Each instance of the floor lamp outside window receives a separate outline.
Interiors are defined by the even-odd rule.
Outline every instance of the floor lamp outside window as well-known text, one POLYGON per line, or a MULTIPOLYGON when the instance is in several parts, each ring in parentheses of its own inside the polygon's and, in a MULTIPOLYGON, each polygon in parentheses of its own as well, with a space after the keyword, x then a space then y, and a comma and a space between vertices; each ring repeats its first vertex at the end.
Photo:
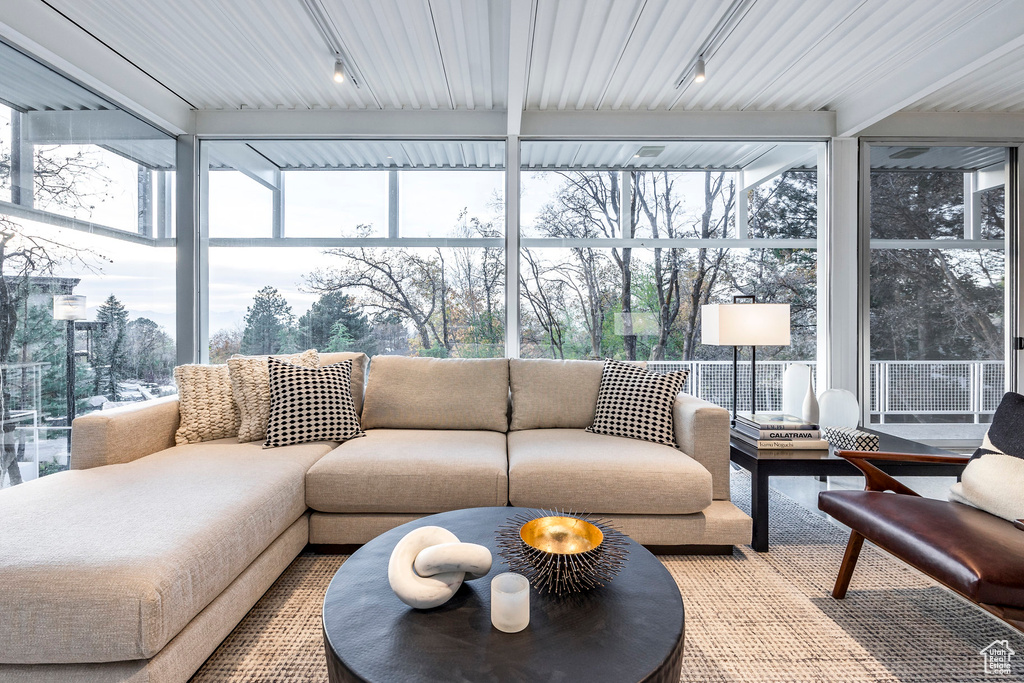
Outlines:
POLYGON ((82 295, 55 295, 53 299, 53 319, 66 321, 66 382, 68 463, 70 467, 71 438, 71 426, 75 416, 75 321, 84 319, 86 315, 86 297, 82 295))
POLYGON ((756 396, 756 346, 786 346, 791 343, 790 328, 790 304, 757 303, 754 295, 734 295, 732 304, 710 304, 702 306, 702 343, 719 346, 733 346, 733 366, 732 417, 734 424, 737 416, 738 390, 737 376, 738 360, 738 347, 751 346, 751 413, 757 413, 756 396))

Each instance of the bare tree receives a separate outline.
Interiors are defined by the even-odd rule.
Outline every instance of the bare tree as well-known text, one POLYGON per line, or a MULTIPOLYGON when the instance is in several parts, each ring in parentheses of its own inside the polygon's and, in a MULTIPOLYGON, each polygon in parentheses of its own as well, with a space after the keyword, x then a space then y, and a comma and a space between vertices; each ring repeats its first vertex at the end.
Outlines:
MULTIPOLYGON (((542 218, 542 230, 550 236, 579 238, 608 237, 622 237, 625 218, 635 225, 637 212, 636 192, 631 193, 624 207, 619 173, 615 171, 591 172, 565 171, 558 173, 567 181, 550 210, 542 218)), ((633 333, 631 315, 633 307, 632 282, 632 249, 627 247, 608 249, 611 258, 618 270, 620 279, 619 298, 620 309, 623 317, 623 340, 626 359, 636 359, 636 337, 633 333)))
POLYGON ((330 249, 324 252, 342 259, 340 266, 315 270, 306 276, 307 286, 313 292, 324 293, 355 288, 365 292, 363 304, 383 314, 393 314, 412 323, 423 348, 428 349, 435 345, 444 346, 446 342, 438 331, 434 318, 436 312, 445 305, 443 294, 445 286, 441 282, 441 269, 436 261, 405 249, 376 250, 361 247, 330 249))
POLYGON ((561 321, 560 302, 565 281, 557 278, 553 280, 547 277, 548 273, 558 268, 545 269, 529 249, 523 248, 521 254, 521 262, 527 267, 520 272, 521 294, 530 306, 537 323, 544 332, 553 356, 557 358, 564 358, 564 327, 561 321))

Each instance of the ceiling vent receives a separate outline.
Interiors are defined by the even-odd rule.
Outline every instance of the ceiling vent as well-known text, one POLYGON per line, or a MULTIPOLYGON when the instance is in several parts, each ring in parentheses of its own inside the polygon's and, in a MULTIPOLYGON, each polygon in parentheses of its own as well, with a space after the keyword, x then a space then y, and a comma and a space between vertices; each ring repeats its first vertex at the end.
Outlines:
POLYGON ((929 151, 929 148, 925 147, 907 147, 898 152, 893 153, 889 155, 889 158, 894 159, 911 159, 922 155, 929 151))
POLYGON ((653 158, 659 156, 665 149, 665 145, 660 146, 644 146, 639 149, 635 155, 635 157, 644 158, 653 158))

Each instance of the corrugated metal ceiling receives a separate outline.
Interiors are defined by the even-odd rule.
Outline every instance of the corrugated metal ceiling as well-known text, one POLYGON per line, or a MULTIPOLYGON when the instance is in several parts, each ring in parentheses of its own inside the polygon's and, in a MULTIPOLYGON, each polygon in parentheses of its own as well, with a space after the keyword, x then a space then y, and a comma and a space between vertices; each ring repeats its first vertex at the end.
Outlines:
MULTIPOLYGON (((334 140, 290 141, 252 141, 248 145, 283 170, 367 169, 416 168, 463 168, 504 169, 504 144, 500 142, 396 141, 340 141, 334 140)), ((217 164, 216 148, 218 143, 214 142, 209 144, 211 157, 217 164)))
POLYGON ((982 147, 978 146, 966 147, 943 146, 925 147, 890 146, 871 146, 871 168, 881 170, 931 170, 974 171, 1005 162, 1006 150, 1002 147, 982 147))
MULTIPOLYGON (((300 0, 47 0, 55 7, 199 109, 502 109, 506 108, 510 3, 533 3, 525 103, 526 110, 816 110, 833 108, 837 102, 997 6, 1020 0, 760 0, 706 54, 707 82, 675 88, 730 4, 705 0, 321 0, 364 79, 363 88, 332 82, 333 57, 300 0)), ((915 108, 940 110, 1024 111, 1021 57, 1018 53, 921 101, 915 108)))
MULTIPOLYGON (((920 111, 977 111, 1000 112, 1024 111, 1024 47, 1010 52, 996 60, 981 70, 964 77, 936 91, 907 109, 920 111)), ((1024 13, 1024 4, 1020 9, 1024 13)))
POLYGON ((577 142, 560 141, 524 141, 521 146, 522 169, 547 170, 574 168, 595 170, 604 169, 741 170, 770 152, 782 148, 791 148, 793 158, 809 158, 810 168, 816 165, 815 156, 817 145, 812 143, 732 142, 717 141, 707 142, 675 141, 652 142, 600 141, 577 142), (640 147, 664 147, 655 157, 637 157, 640 147))
POLYGON ((198 109, 377 109, 501 109, 505 107, 508 39, 503 27, 507 22, 508 0, 323 0, 365 82, 358 89, 349 82, 339 85, 332 81, 334 58, 300 0, 174 0, 50 0, 68 17, 99 37, 198 109))
POLYGON ((22 112, 61 110, 104 110, 117 109, 111 103, 18 51, 0 42, 0 101, 12 108, 22 112))

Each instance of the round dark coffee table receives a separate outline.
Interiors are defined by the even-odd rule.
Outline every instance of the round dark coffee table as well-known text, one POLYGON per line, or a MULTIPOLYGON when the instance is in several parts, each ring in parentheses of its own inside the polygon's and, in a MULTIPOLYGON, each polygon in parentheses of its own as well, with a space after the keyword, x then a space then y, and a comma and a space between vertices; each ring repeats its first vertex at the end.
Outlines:
POLYGON ((684 609, 678 587, 662 563, 639 544, 628 541, 629 554, 621 573, 603 588, 562 600, 539 595, 531 588, 531 624, 521 633, 501 633, 490 624, 490 578, 508 569, 497 553, 496 530, 510 517, 524 509, 504 507, 457 510, 422 518, 390 530, 361 547, 338 571, 326 592, 323 615, 326 654, 330 682, 368 681, 372 683, 482 681, 578 681, 619 683, 641 681, 677 683, 680 675, 684 634, 684 609), (474 581, 467 581, 447 604, 427 611, 415 610, 402 603, 390 588, 386 570, 393 547, 408 531, 425 525, 441 526, 455 533, 461 541, 481 544, 491 549, 495 561, 489 575, 474 581))

